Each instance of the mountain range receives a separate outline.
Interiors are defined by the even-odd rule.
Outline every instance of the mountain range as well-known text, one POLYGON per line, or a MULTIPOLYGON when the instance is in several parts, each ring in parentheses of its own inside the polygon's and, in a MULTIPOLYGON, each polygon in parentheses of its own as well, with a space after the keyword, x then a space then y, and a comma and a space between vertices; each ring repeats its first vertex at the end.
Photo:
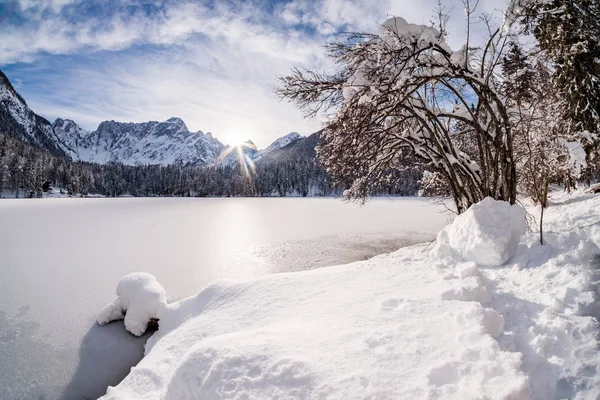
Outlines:
MULTIPOLYGON (((174 117, 162 122, 154 121, 139 123, 103 121, 94 132, 86 130, 70 119, 57 118, 52 124, 44 118, 34 113, 14 88, 6 76, 0 70, 0 130, 32 145, 46 150, 55 155, 67 157, 74 161, 82 161, 102 164, 118 162, 128 165, 148 164, 194 166, 211 166, 221 162, 230 163, 238 158, 234 151, 225 156, 227 147, 209 133, 191 132, 182 119, 174 117)), ((307 139, 295 131, 279 138, 263 150, 256 150, 251 141, 242 149, 247 156, 257 161, 279 150, 307 139)))

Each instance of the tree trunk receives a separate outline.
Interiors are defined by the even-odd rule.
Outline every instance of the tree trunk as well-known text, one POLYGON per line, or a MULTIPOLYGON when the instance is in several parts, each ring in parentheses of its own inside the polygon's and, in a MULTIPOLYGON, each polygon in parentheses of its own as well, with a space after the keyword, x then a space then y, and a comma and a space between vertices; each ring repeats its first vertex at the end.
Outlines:
POLYGON ((541 210, 540 217, 540 244, 543 245, 543 221, 544 211, 548 204, 549 181, 548 177, 546 175, 544 178, 542 191, 542 195, 540 201, 541 210))
POLYGON ((540 228, 539 226, 540 232, 540 244, 543 245, 543 221, 544 211, 545 207, 541 204, 540 223, 540 228))

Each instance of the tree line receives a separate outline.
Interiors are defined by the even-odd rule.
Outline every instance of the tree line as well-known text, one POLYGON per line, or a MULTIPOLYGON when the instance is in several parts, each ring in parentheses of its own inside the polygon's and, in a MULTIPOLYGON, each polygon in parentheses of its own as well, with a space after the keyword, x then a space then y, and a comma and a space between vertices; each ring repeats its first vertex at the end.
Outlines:
MULTIPOLYGON (((99 164, 72 161, 66 158, 53 155, 47 151, 33 146, 13 137, 0 133, 0 193, 18 197, 42 197, 44 192, 54 188, 72 196, 98 195, 112 197, 127 195, 138 196, 224 197, 245 196, 267 197, 272 196, 339 196, 345 188, 342 184, 334 184, 322 165, 315 158, 293 157, 271 161, 262 160, 251 166, 241 166, 236 162, 201 168, 176 165, 146 165, 130 166, 119 163, 99 164)), ((377 194, 399 196, 417 195, 421 170, 414 169, 406 172, 391 174, 387 182, 380 184, 377 194)))

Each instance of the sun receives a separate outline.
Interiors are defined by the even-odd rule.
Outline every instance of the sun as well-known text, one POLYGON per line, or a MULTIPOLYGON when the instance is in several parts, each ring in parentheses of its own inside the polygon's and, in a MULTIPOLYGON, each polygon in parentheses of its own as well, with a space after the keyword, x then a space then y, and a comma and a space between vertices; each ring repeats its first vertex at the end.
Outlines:
POLYGON ((218 163, 228 162, 226 160, 231 159, 230 155, 233 153, 235 159, 237 159, 243 175, 250 179, 252 178, 252 175, 256 173, 256 168, 253 161, 246 153, 249 150, 256 150, 256 148, 252 142, 247 142, 249 139, 242 130, 231 131, 225 136, 226 140, 224 140, 227 144, 217 159, 218 163))
POLYGON ((225 138, 226 145, 233 147, 237 147, 242 145, 248 139, 243 131, 239 131, 235 130, 237 131, 232 131, 228 133, 225 136, 224 134, 225 138))

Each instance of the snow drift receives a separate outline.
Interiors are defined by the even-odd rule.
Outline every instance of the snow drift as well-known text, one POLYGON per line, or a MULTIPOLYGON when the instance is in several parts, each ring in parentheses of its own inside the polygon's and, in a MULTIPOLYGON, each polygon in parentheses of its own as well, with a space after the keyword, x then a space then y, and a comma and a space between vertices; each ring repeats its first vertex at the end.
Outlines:
POLYGON ((449 247, 454 253, 465 260, 477 262, 477 264, 491 266, 504 264, 516 253, 519 242, 526 231, 526 211, 518 205, 511 205, 504 201, 497 201, 489 197, 470 207, 465 213, 458 216, 452 224, 448 226, 439 233, 437 239, 439 250, 444 251, 449 247))

